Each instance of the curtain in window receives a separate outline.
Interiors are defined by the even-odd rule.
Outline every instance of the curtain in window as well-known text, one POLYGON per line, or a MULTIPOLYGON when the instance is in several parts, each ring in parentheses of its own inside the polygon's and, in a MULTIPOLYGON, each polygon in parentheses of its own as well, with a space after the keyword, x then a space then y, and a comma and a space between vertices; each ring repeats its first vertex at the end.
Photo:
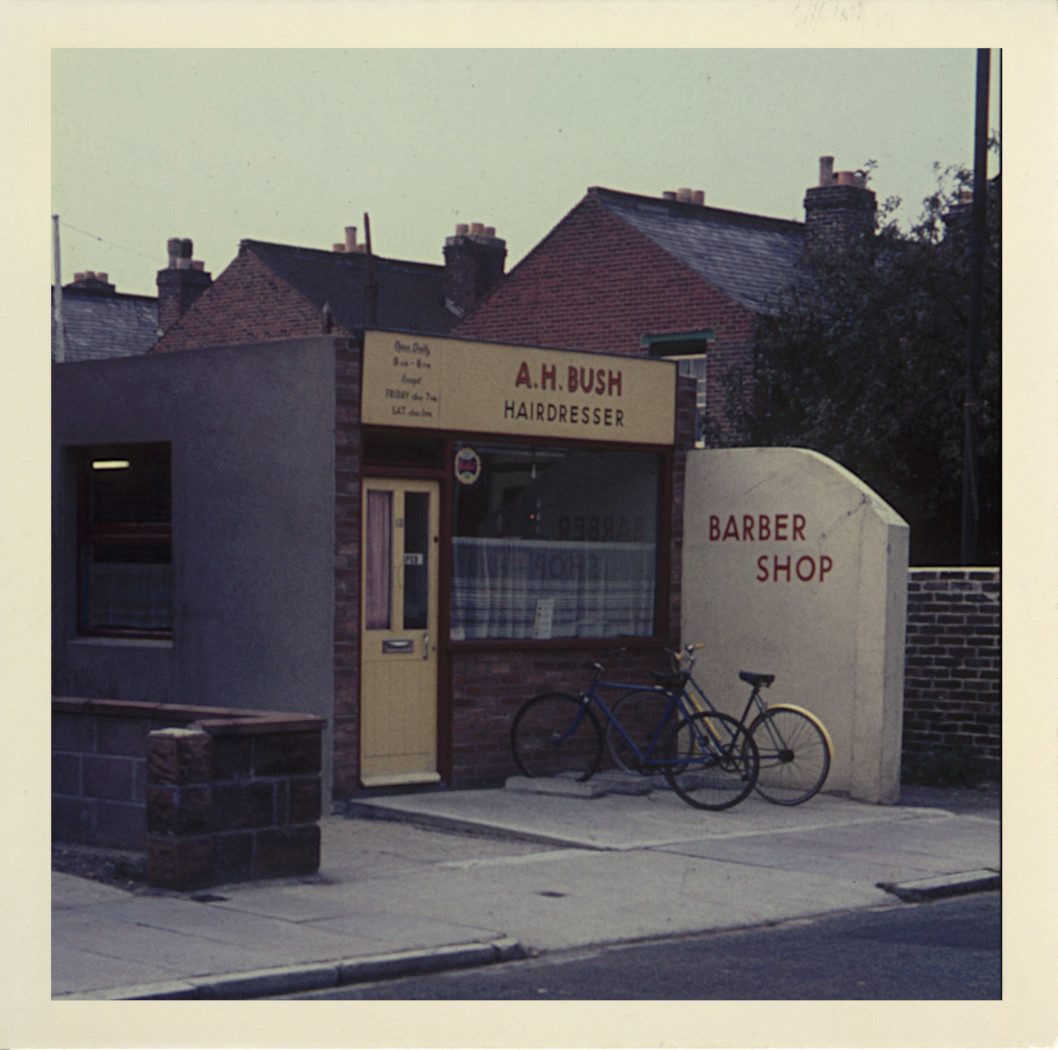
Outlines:
POLYGON ((172 571, 170 565, 149 564, 91 563, 88 567, 88 603, 85 626, 91 629, 116 628, 135 630, 172 630, 172 571))
POLYGON ((384 630, 390 628, 391 591, 392 583, 392 523, 391 519, 392 493, 388 491, 368 490, 367 498, 365 586, 366 594, 365 623, 368 630, 384 630))
POLYGON ((654 619, 656 550, 654 543, 601 543, 458 537, 454 539, 451 622, 453 638, 473 639, 496 638, 649 636, 652 632, 654 619))

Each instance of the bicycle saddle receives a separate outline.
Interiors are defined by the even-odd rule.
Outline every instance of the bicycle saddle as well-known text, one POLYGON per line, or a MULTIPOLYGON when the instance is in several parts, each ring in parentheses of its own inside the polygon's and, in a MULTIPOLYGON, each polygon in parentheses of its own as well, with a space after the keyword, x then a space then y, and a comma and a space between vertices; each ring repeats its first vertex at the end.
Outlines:
POLYGON ((689 671, 673 673, 667 673, 654 671, 652 674, 656 682, 663 688, 667 690, 682 690, 691 676, 689 671))
POLYGON ((739 671, 739 678, 755 688, 768 687, 775 681, 775 674, 761 674, 745 671, 739 671))

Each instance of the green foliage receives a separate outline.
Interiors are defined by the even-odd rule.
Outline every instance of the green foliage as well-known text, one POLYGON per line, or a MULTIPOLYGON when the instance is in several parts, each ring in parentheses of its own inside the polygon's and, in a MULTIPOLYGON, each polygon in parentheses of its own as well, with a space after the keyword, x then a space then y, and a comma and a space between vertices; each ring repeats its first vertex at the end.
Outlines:
MULTIPOLYGON (((785 296, 776 314, 760 318, 754 375, 727 375, 727 415, 738 428, 739 438, 726 444, 808 447, 824 453, 860 476, 911 524, 911 564, 958 564, 960 559, 965 379, 969 304, 969 207, 958 198, 972 180, 965 169, 937 170, 938 186, 909 232, 902 232, 891 218, 896 199, 882 204, 876 235, 836 253, 806 260, 798 285, 785 296)), ((1000 203, 998 182, 990 184, 983 303, 980 436, 979 564, 1000 564, 1000 203)))

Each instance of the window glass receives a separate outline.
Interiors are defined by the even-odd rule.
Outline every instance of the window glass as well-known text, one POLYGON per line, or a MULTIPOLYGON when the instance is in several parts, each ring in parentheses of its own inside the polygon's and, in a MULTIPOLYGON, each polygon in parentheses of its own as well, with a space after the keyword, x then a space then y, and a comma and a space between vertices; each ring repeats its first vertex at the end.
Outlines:
POLYGON ((472 484, 456 484, 451 618, 453 639, 651 636, 655 628, 659 456, 650 453, 471 445, 482 467, 472 484))
POLYGON ((392 492, 383 490, 368 490, 367 495, 367 507, 365 537, 365 623, 368 630, 387 630, 391 628, 392 546, 392 492))
POLYGON ((79 630, 92 634, 131 633, 166 634, 172 631, 172 565, 170 445, 155 444, 98 446, 82 450, 80 481, 83 495, 79 523, 79 630))

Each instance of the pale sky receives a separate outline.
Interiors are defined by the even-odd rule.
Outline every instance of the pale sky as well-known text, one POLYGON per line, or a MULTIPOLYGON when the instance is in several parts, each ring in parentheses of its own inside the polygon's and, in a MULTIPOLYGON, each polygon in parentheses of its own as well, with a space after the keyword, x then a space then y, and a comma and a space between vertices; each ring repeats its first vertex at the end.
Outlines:
MULTIPOLYGON (((57 49, 52 52, 52 212, 59 215, 63 283, 84 270, 105 271, 120 292, 153 294, 169 237, 191 237, 197 257, 215 277, 232 261, 243 237, 327 249, 353 225, 362 241, 365 211, 370 217, 373 251, 382 256, 440 264, 444 240, 460 222, 483 222, 507 240, 509 270, 595 185, 654 196, 683 186, 705 190, 707 205, 802 221, 804 192, 818 180, 818 157, 833 154, 837 171, 878 164, 871 183, 879 198, 902 197, 901 223, 913 221, 936 182, 934 166, 972 163, 976 55, 973 49, 519 49, 222 49, 57 49)), ((991 128, 999 129, 1000 57, 993 51, 991 128)))

